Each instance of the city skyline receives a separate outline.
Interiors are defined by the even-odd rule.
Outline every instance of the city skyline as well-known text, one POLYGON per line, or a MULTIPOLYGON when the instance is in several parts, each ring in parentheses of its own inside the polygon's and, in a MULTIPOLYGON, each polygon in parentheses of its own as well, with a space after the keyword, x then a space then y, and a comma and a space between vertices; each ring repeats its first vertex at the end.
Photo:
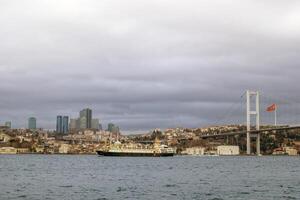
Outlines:
POLYGON ((25 0, 0 0, 0 199, 70 199, 74 200, 89 199, 205 199, 255 199, 259 200, 296 199, 300 197, 299 177, 300 135, 300 95, 299 90, 300 58, 300 0, 258 0, 188 0, 184 1, 168 0, 143 1, 139 0, 25 0))
MULTIPOLYGON (((30 0, 25 2, 10 1, 0 2, 0 41, 1 45, 0 72, 2 76, 0 83, 1 100, 0 105, 0 122, 11 121, 14 128, 27 127, 27 118, 35 115, 38 119, 38 127, 52 130, 55 126, 55 115, 60 114, 75 117, 80 108, 90 107, 103 124, 115 123, 125 131, 149 130, 154 128, 183 127, 200 127, 216 123, 231 105, 239 100, 240 96, 248 89, 257 90, 274 97, 284 98, 286 102, 300 103, 300 95, 298 91, 299 80, 297 76, 300 72, 298 54, 299 50, 300 30, 298 23, 300 16, 300 3, 296 1, 280 2, 243 1, 239 2, 225 1, 221 3, 210 1, 189 1, 185 3, 170 1, 159 2, 155 1, 147 2, 134 1, 130 3, 122 1, 107 2, 97 1, 79 2, 63 1, 58 9, 57 4, 47 1, 39 2, 30 0)), ((243 113, 234 114, 232 122, 245 120, 243 113)), ((286 116, 279 109, 279 120, 286 116)), ((299 113, 294 113, 292 117, 299 117, 299 113)))
MULTIPOLYGON (((97 130, 95 129, 101 130, 102 128, 102 124, 101 124, 99 119, 97 118, 93 118, 92 115, 92 109, 88 108, 83 108, 79 113, 79 118, 70 118, 70 120, 69 121, 69 116, 65 115, 57 115, 56 118, 56 126, 49 129, 47 130, 55 130, 57 134, 58 133, 68 134, 70 129, 71 128, 79 130, 93 129, 97 130), (75 120, 75 124, 73 126, 72 124, 72 120, 75 120)), ((32 116, 27 119, 27 123, 26 127, 16 127, 12 126, 12 121, 5 121, 3 125, 0 121, 0 126, 6 126, 9 128, 16 129, 20 128, 37 129, 44 129, 44 127, 37 127, 37 118, 39 117, 34 117, 32 116)), ((109 122, 107 125, 109 130, 110 125, 114 125, 113 123, 109 122)))

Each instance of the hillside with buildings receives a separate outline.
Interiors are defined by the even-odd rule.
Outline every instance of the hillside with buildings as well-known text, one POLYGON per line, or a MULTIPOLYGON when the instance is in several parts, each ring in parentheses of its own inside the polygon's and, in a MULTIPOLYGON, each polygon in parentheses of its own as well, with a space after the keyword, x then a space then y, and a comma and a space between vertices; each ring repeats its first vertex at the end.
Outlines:
MULTIPOLYGON (((91 129, 78 129, 70 131, 68 134, 61 134, 54 131, 47 131, 40 129, 13 129, 6 127, 0 128, 0 152, 4 153, 8 151, 19 153, 40 153, 51 154, 55 153, 64 154, 94 154, 96 150, 114 142, 120 141, 124 144, 133 145, 131 144, 150 145, 156 138, 160 139, 161 143, 176 149, 177 154, 208 155, 222 154, 221 152, 229 151, 225 154, 245 154, 246 148, 246 141, 245 136, 241 136, 237 135, 228 137, 203 138, 203 136, 214 134, 230 132, 237 132, 245 129, 245 126, 241 125, 215 126, 200 128, 172 128, 164 130, 156 129, 147 133, 134 135, 122 135, 118 128, 111 124, 108 130, 91 129)), ((271 154, 282 155, 286 154, 293 155, 297 155, 300 151, 300 130, 291 130, 287 132, 262 133, 261 140, 261 153, 264 155, 273 155, 271 154)), ((251 149, 255 149, 255 144, 253 144, 251 149)))

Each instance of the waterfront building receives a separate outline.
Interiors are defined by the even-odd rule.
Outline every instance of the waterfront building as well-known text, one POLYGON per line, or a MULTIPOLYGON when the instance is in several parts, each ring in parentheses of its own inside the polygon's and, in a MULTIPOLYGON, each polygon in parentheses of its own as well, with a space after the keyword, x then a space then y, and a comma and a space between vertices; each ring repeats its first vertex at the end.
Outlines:
POLYGON ((68 144, 60 144, 59 148, 58 149, 58 153, 63 154, 67 154, 68 153, 70 149, 70 145, 68 144))
POLYGON ((20 154, 26 154, 30 153, 30 149, 28 148, 15 148, 17 149, 17 153, 20 154))
POLYGON ((34 147, 34 152, 37 153, 44 153, 44 148, 45 150, 44 146, 40 145, 34 147))
POLYGON ((298 155, 298 153, 297 149, 296 149, 292 147, 280 147, 273 150, 273 155, 287 155, 294 156, 298 155))
POLYGON ((239 146, 221 145, 223 146, 218 146, 217 149, 217 154, 220 155, 239 155, 240 153, 239 146))
POLYGON ((11 127, 11 123, 12 122, 8 121, 6 123, 5 121, 5 126, 10 129, 11 127))
POLYGON ((0 154, 17 154, 17 149, 13 147, 1 147, 0 150, 0 154))
POLYGON ((99 130, 99 119, 92 119, 92 127, 90 128, 97 130, 99 130))
POLYGON ((63 123, 62 116, 57 116, 56 125, 56 133, 62 133, 63 131, 63 123))
POLYGON ((283 147, 284 151, 288 154, 286 155, 294 156, 298 155, 298 153, 297 149, 296 149, 292 147, 283 147))
POLYGON ((37 121, 35 117, 30 117, 28 120, 28 128, 34 130, 36 129, 36 125, 37 121))
POLYGON ((203 147, 193 147, 189 148, 185 148, 187 149, 181 153, 184 155, 199 155, 197 156, 201 155, 204 155, 205 153, 205 148, 203 147))

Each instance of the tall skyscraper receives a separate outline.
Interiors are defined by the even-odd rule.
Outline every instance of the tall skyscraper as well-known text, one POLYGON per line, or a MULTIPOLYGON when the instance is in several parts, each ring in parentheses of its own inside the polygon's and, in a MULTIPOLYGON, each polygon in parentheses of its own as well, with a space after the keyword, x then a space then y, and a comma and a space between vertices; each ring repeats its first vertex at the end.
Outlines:
POLYGON ((115 126, 113 129, 112 133, 114 133, 119 134, 120 132, 119 126, 115 126))
POLYGON ((74 131, 78 129, 79 128, 78 123, 78 119, 71 118, 70 121, 70 126, 69 124, 70 131, 74 131))
POLYGON ((56 133, 64 134, 68 134, 69 130, 69 117, 67 116, 59 116, 61 115, 57 116, 56 129, 56 133))
POLYGON ((109 123, 108 126, 107 130, 110 132, 114 132, 113 131, 115 125, 113 123, 109 123))
POLYGON ((36 129, 36 121, 37 121, 35 117, 30 117, 28 120, 28 128, 34 130, 36 129))
POLYGON ((10 121, 6 121, 8 122, 5 122, 5 126, 9 128, 10 130, 11 126, 11 122, 10 121))
POLYGON ((63 134, 68 134, 69 130, 69 117, 68 116, 64 116, 62 122, 63 122, 62 125, 63 123, 62 130, 63 134))
POLYGON ((73 132, 75 132, 79 130, 90 129, 94 129, 99 130, 99 119, 93 119, 92 116, 92 110, 88 108, 81 110, 79 114, 79 118, 74 118, 70 119, 70 124, 69 122, 70 128, 70 130, 73 132))
POLYGON ((62 116, 57 116, 56 125, 56 133, 62 133, 63 131, 63 123, 62 116))
POLYGON ((119 133, 119 127, 112 123, 109 123, 108 125, 108 129, 106 129, 110 132, 115 133, 119 133))
POLYGON ((87 121, 85 116, 83 116, 79 118, 78 121, 78 122, 80 129, 87 129, 87 121))
POLYGON ((92 127, 90 128, 97 130, 99 130, 99 119, 92 119, 92 127))
POLYGON ((80 113, 80 128, 83 129, 87 129, 92 128, 92 110, 88 108, 81 110, 80 113))

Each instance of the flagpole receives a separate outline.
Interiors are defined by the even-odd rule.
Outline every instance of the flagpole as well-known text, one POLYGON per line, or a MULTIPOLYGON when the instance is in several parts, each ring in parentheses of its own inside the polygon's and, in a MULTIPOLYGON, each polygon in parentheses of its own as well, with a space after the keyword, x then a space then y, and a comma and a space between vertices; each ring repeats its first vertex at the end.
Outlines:
POLYGON ((275 113, 275 118, 274 116, 275 120, 275 126, 277 126, 277 106, 276 104, 274 115, 275 113))

